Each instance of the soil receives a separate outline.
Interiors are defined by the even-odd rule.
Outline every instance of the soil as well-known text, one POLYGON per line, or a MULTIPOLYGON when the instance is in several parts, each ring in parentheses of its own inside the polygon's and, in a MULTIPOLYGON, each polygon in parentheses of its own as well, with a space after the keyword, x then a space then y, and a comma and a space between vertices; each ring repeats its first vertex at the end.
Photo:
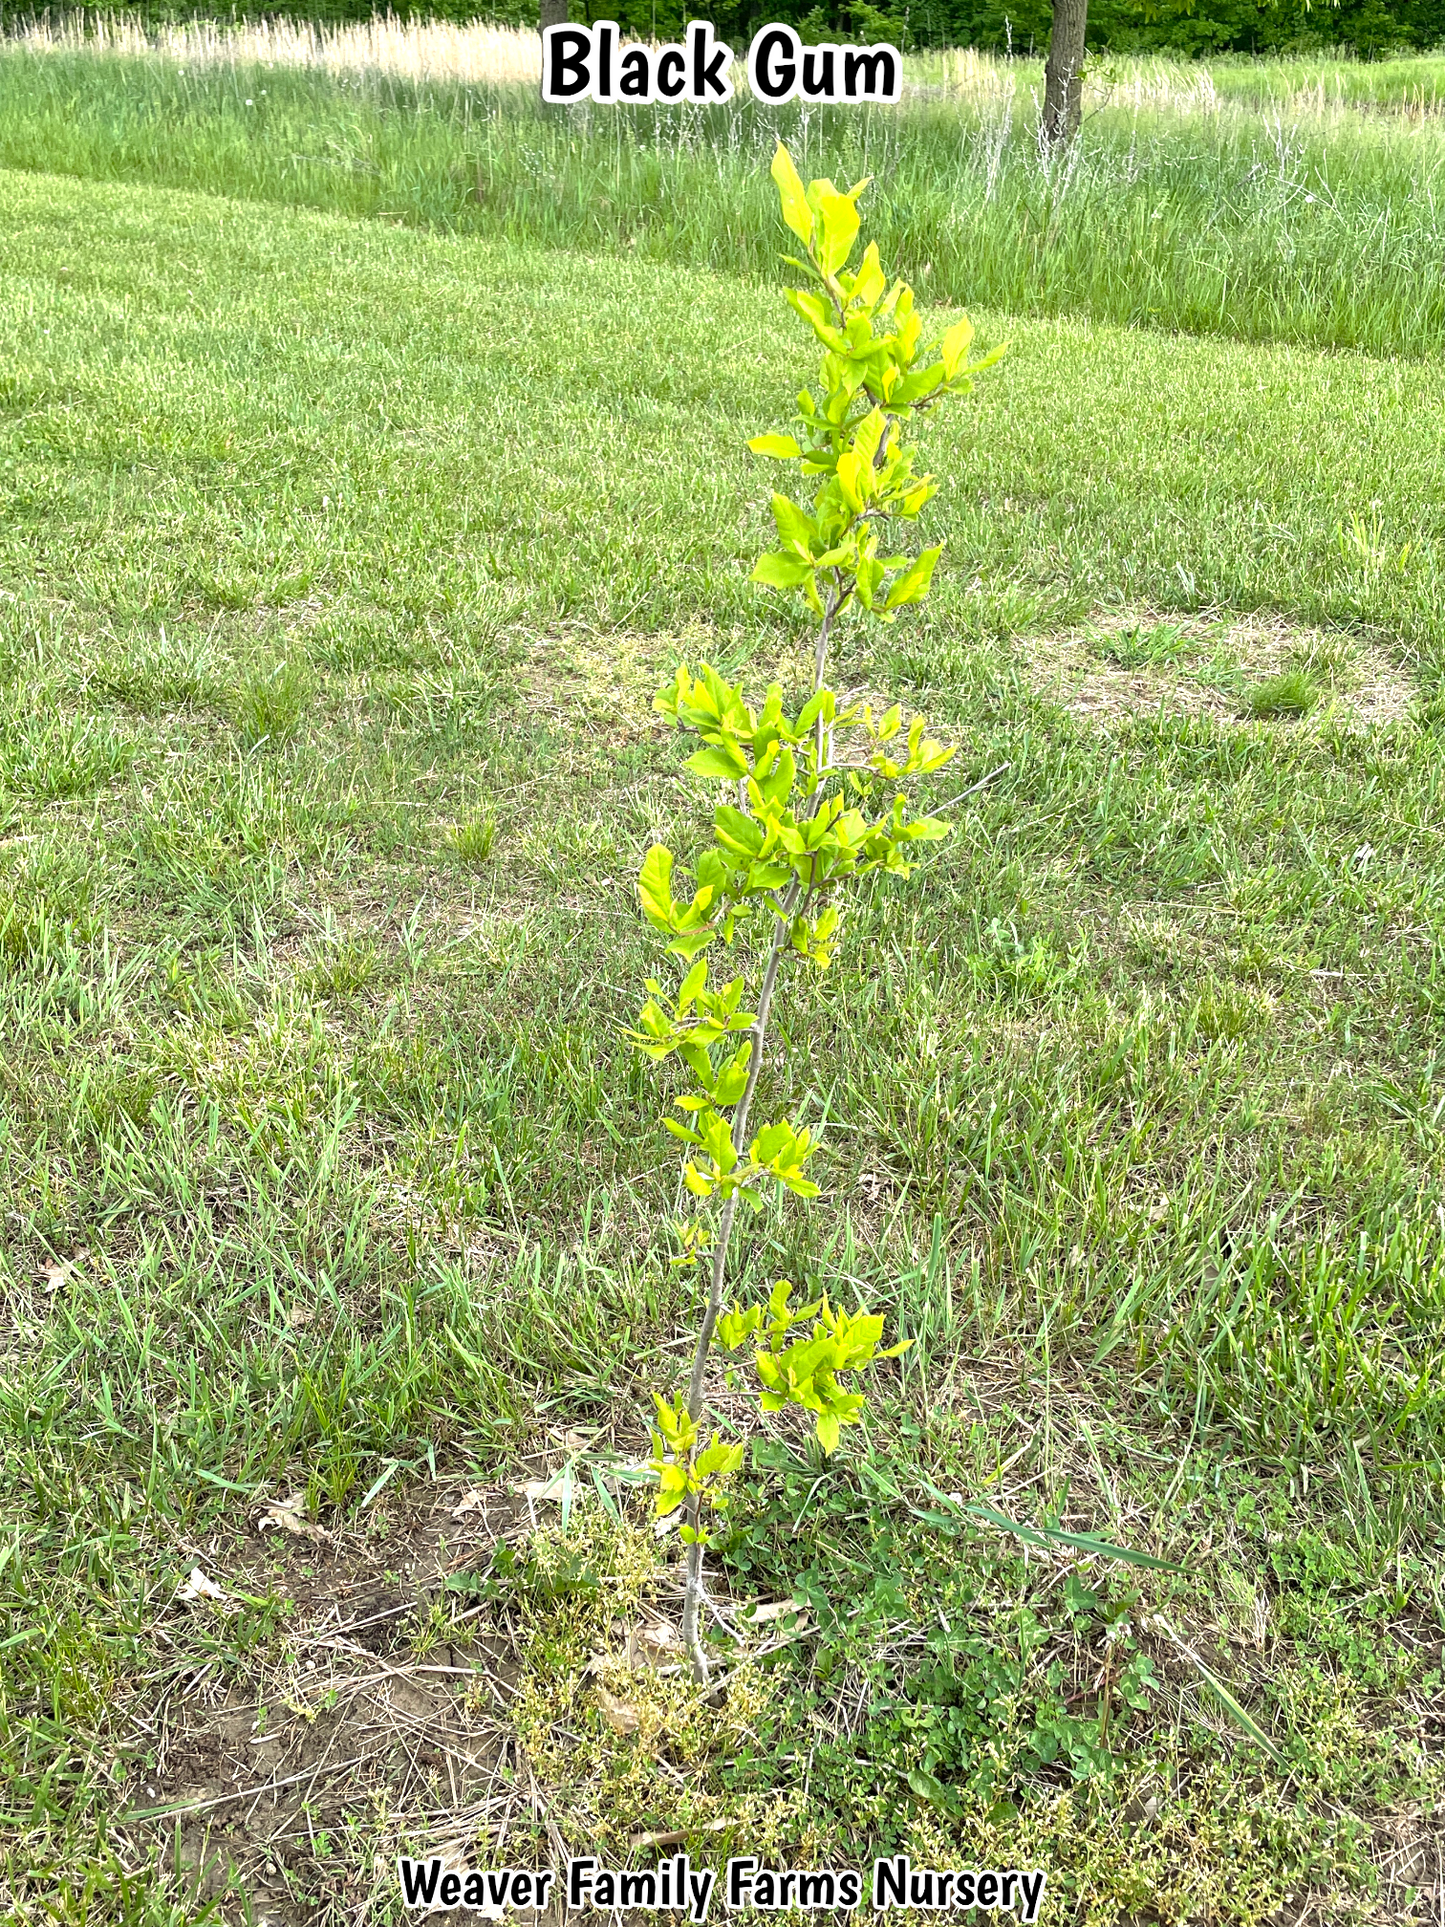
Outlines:
MULTIPOLYGON (((524 1544, 536 1526, 530 1501, 509 1486, 483 1489, 436 1484, 426 1510, 391 1519, 379 1542, 251 1529, 233 1546, 200 1561, 230 1598, 177 1604, 169 1616, 235 1610, 238 1602, 280 1595, 288 1605, 283 1636, 259 1642, 266 1659, 250 1667, 236 1654, 235 1619, 220 1658, 182 1668, 171 1681, 148 1683, 130 1710, 136 1734, 116 1812, 118 1825, 139 1849, 147 1839, 196 1901, 218 1900, 216 1917, 268 1927, 305 1927, 321 1918, 367 1918, 374 1887, 339 1850, 349 1829, 385 1836, 388 1815, 405 1815, 407 1833, 392 1848, 418 1856, 438 1852, 462 1868, 465 1846, 535 1792, 503 1714, 520 1672, 505 1635, 482 1632, 463 1648, 425 1641, 432 1601, 461 1576, 484 1570, 499 1541, 524 1544)), ((485 1916, 461 1909, 449 1916, 460 1927, 485 1916)))

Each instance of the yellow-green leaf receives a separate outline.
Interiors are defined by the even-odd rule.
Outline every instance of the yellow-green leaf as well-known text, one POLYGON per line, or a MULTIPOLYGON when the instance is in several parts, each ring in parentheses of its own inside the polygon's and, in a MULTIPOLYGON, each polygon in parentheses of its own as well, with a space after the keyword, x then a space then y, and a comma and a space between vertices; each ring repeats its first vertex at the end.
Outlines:
POLYGON ((801 456, 801 447, 793 436, 777 433, 771 433, 751 438, 748 445, 751 452, 780 459, 795 459, 801 456))
POLYGON ((885 607, 890 610, 923 600, 928 593, 932 576, 942 549, 940 545, 922 552, 912 567, 892 585, 885 607))
POLYGON ((762 556, 754 567, 750 578, 753 582, 782 589, 793 589, 811 576, 811 567, 800 559, 778 552, 771 552, 762 556))
POLYGON ((814 203, 817 207, 822 228, 822 243, 817 252, 820 265, 825 274, 834 274, 845 265, 859 231, 860 217, 853 197, 840 192, 829 183, 814 183, 814 203))
POLYGON ((806 246, 811 246, 813 230, 813 218, 801 180, 786 147, 779 141, 771 166, 771 174, 780 194, 782 216, 786 224, 806 246))
POLYGON ((847 503, 855 512, 861 512, 864 506, 864 496, 862 488, 862 463, 856 451, 849 450, 839 457, 837 467, 838 482, 847 503))
POLYGON ((644 914, 656 927, 670 931, 673 926, 673 905, 670 886, 673 863, 672 853, 664 846, 655 843, 647 852, 640 871, 638 885, 639 897, 644 914))
POLYGON ((940 348, 945 377, 951 379, 965 360, 975 331, 969 318, 966 314, 945 333, 940 348))
POLYGON ((739 751, 725 740, 719 743, 708 745, 686 760, 686 767, 695 774, 705 778, 717 777, 727 779, 735 779, 747 773, 747 763, 739 751))

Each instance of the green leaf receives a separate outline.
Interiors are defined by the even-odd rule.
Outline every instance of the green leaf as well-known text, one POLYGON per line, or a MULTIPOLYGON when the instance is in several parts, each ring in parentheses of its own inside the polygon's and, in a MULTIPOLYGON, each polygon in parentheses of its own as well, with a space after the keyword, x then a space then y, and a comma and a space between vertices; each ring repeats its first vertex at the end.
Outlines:
POLYGON ((934 1806, 946 1812, 955 1813, 958 1809, 957 1800, 946 1786, 933 1775, 917 1767, 903 1774, 907 1784, 914 1793, 934 1806))
POLYGON ((1224 1708, 1246 1734, 1258 1744, 1277 1765, 1288 1769, 1289 1761, 1277 1745, 1258 1725, 1229 1689, 1192 1649, 1174 1633, 1167 1621, 1161 1621, 1179 1652, 1190 1660, 1224 1708))
MULTIPOLYGON (((679 1047, 679 1053, 703 1089, 711 1094, 714 1082, 713 1066, 709 1054, 701 1044, 685 1041, 679 1047)), ((679 1103, 688 1103, 688 1099, 681 1099, 679 1103)))
POLYGON ((910 569, 892 584, 885 606, 890 611, 904 605, 921 601, 926 597, 941 550, 940 545, 923 551, 910 569))
POLYGON ((810 249, 813 230, 813 218, 801 180, 786 147, 779 142, 769 171, 780 193, 782 215, 787 227, 810 249))
POLYGON ((770 552, 762 556, 754 567, 750 578, 753 582, 782 589, 794 589, 809 578, 812 572, 809 564, 795 557, 779 552, 770 552))
POLYGON ((728 1351, 735 1351, 758 1329, 762 1315, 760 1307, 752 1306, 745 1312, 735 1308, 725 1313, 719 1318, 716 1329, 719 1341, 728 1351))
POLYGON ((764 831, 756 821, 730 805, 719 805, 714 812, 715 833, 726 847, 748 856, 756 856, 764 844, 764 831))
POLYGON ((946 837, 950 832, 952 825, 943 819, 925 816, 913 819, 905 825, 902 834, 905 839, 919 841, 935 841, 946 837))
POLYGON ((940 350, 945 377, 951 380, 966 358, 974 333, 971 321, 966 314, 946 332, 942 340, 940 350))
POLYGON ((845 265, 858 233, 860 221, 854 194, 842 194, 828 181, 812 183, 812 198, 822 229, 821 245, 815 250, 824 274, 834 274, 845 265))
POLYGON ((846 347, 846 339, 831 320, 832 309, 822 296, 810 292, 786 290, 785 297, 794 310, 810 325, 823 344, 833 350, 841 350, 846 347))
POLYGON ((708 967, 705 960, 700 960, 685 976, 678 992, 677 1009, 680 1016, 688 1010, 705 987, 708 974, 708 967))
POLYGON ((876 306, 886 290, 887 282, 881 267, 878 246, 875 242, 868 245, 852 285, 850 297, 851 302, 871 310, 876 306))
POLYGON ((774 492, 771 503, 773 516, 781 540, 801 553, 811 557, 819 531, 816 522, 786 496, 774 492))
POLYGON ((771 433, 752 438, 747 444, 751 452, 780 459, 798 459, 802 452, 800 446, 793 436, 777 433, 771 433))
POLYGON ((935 1498, 967 1514, 1010 1532, 1025 1542, 1041 1546, 1062 1545, 1096 1556, 1112 1558, 1131 1565, 1180 1573, 1187 1569, 1176 1563, 1120 1546, 1089 1534, 1073 1533, 1046 1526, 1022 1526, 1001 1512, 979 1501, 965 1502, 943 1492, 925 1480, 920 1480, 926 1490, 935 1498))
POLYGON ((733 1105, 740 1100, 746 1088, 751 1052, 751 1044, 743 1047, 719 1074, 713 1086, 713 1101, 720 1105, 733 1105))
POLYGON ((911 405, 937 389, 944 376, 941 362, 923 370, 911 373, 898 383, 890 397, 890 403, 895 409, 911 405))
POLYGON ((736 1471, 742 1463, 744 1448, 741 1443, 732 1445, 714 1438, 706 1449, 695 1460, 695 1469, 700 1477, 718 1476, 725 1477, 736 1471))
POLYGON ((863 464, 857 452, 850 450, 840 456, 837 465, 837 478, 845 500, 854 512, 861 512, 866 502, 866 484, 863 464))
POLYGON ((859 425, 854 438, 854 451, 863 465, 869 468, 874 466, 876 454, 884 436, 886 421, 882 410, 875 407, 859 425))
POLYGON ((700 954, 712 941, 717 932, 713 926, 706 925, 701 928, 680 933, 667 947, 669 953, 689 962, 700 954))
POLYGON ((727 739, 707 745, 686 760, 686 767, 695 774, 707 778, 717 777, 732 780, 747 774, 748 766, 742 754, 727 739))
POLYGON ((673 904, 670 886, 674 860, 671 851, 665 846, 654 843, 647 852, 640 871, 638 885, 639 897, 644 914, 656 927, 668 931, 673 928, 673 904))

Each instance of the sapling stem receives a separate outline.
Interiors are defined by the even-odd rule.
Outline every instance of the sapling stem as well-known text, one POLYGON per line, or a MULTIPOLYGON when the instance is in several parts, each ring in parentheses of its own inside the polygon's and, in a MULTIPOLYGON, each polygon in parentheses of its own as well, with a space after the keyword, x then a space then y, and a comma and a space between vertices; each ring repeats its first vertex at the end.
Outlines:
MULTIPOLYGON (((695 1350, 689 1389, 688 1411, 695 1424, 701 1420, 706 1369, 713 1335, 722 1308, 728 1251, 736 1215, 737 1195, 733 1193, 723 1206, 713 1257, 709 1294, 695 1350)), ((745 1138, 747 1122, 760 1071, 769 1011, 788 926, 780 917, 775 930, 750 1037, 752 1046, 747 1084, 732 1119, 734 1143, 745 1138)), ((682 1633, 698 1684, 707 1684, 708 1665, 699 1626, 704 1549, 700 1535, 689 1545, 682 1633)), ((689 1524, 697 1534, 700 1529, 700 1494, 693 1493, 689 1506, 689 1524)))
MULTIPOLYGON (((792 915, 802 890, 794 883, 779 907, 753 1025, 750 1031, 751 1049, 747 1082, 732 1117, 732 1140, 741 1150, 761 1069, 770 1008, 792 915)), ((724 1296, 728 1253, 736 1215, 737 1193, 731 1194, 723 1205, 713 1257, 708 1298, 695 1350, 689 1386, 688 1411, 693 1423, 701 1423, 707 1363, 724 1296)), ((698 1684, 707 1684, 709 1668, 699 1627, 704 1549, 700 1535, 688 1547, 682 1634, 698 1684)), ((815 650, 812 695, 824 688, 830 627, 843 599, 837 594, 825 606, 815 650)), ((826 749, 825 727, 821 713, 816 726, 817 789, 810 801, 812 815, 821 801, 826 749)), ((701 1496, 694 1493, 688 1504, 688 1523, 696 1535, 700 1532, 701 1496)))
MULTIPOLYGON (((843 601, 841 593, 830 598, 823 615, 815 648, 814 671, 812 692, 814 696, 823 688, 827 665, 827 654, 831 624, 843 601)), ((816 777, 818 786, 811 801, 810 815, 815 813, 820 801, 825 767, 825 754, 828 747, 826 727, 821 712, 817 718, 815 734, 816 777)))

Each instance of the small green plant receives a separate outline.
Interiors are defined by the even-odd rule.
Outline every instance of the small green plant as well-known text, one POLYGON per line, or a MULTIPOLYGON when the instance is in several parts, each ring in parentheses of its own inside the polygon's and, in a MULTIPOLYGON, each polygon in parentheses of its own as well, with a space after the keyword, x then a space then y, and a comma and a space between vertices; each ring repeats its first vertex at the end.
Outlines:
POLYGON ((456 861, 467 866, 482 866, 491 857, 496 841, 496 820, 492 815, 486 815, 453 826, 447 834, 447 844, 456 861))
POLYGON ((250 751, 264 746, 283 747, 295 737, 312 695, 311 677, 303 665, 284 659, 267 670, 255 673, 242 684, 234 700, 234 718, 244 747, 250 751))
POLYGON ((5 716, 0 732, 0 791, 41 802, 94 795, 130 766, 135 754, 135 746, 109 725, 90 717, 56 718, 40 711, 27 714, 13 712, 5 716))
POLYGON ((1121 629, 1099 635, 1095 644, 1098 654, 1120 667, 1128 668, 1163 665, 1172 662, 1189 648, 1190 638, 1180 624, 1162 622, 1154 625, 1133 624, 1121 629))
POLYGON ((319 999, 344 999, 365 988, 377 976, 381 961, 374 944, 362 938, 351 937, 331 944, 318 952, 299 980, 302 987, 319 999))
POLYGON ((1299 716, 1307 713, 1317 704, 1319 692, 1316 683, 1307 671, 1295 667, 1256 685, 1246 693, 1249 713, 1258 720, 1285 716, 1299 716))
POLYGON ((676 1517, 688 1553, 683 1635, 698 1680, 709 1676, 699 1619, 710 1516, 723 1510, 745 1443, 702 1437, 706 1376, 714 1336, 731 1352, 753 1342, 751 1365, 764 1411, 795 1405, 812 1414, 820 1448, 829 1454, 865 1404, 853 1378, 903 1345, 882 1349, 883 1318, 834 1308, 825 1297, 795 1309, 789 1280, 776 1282, 767 1305, 724 1309, 729 1251, 739 1202, 756 1207, 770 1187, 812 1199, 820 1190, 804 1168, 816 1146, 812 1132, 783 1116, 752 1130, 752 1112, 775 992, 785 959, 827 969, 840 936, 845 889, 875 872, 908 877, 923 847, 947 835, 949 823, 911 807, 906 785, 943 768, 955 751, 929 736, 924 718, 842 702, 827 682, 829 643, 841 618, 859 613, 886 621, 927 595, 941 547, 912 556, 880 553, 882 532, 895 520, 914 520, 936 490, 901 433, 908 418, 972 390, 972 378, 1004 352, 969 363, 972 329, 966 315, 945 331, 931 360, 910 288, 885 278, 874 243, 850 272, 864 181, 844 193, 826 179, 804 186, 781 143, 771 166, 785 219, 807 258, 786 257, 814 284, 786 296, 823 346, 819 392, 798 395, 797 434, 767 433, 749 442, 755 454, 795 464, 813 488, 808 504, 776 492, 771 499, 779 546, 759 559, 752 580, 801 599, 817 621, 811 690, 791 713, 777 684, 756 708, 712 667, 680 668, 653 706, 702 740, 686 766, 714 798, 710 842, 686 875, 667 846, 649 848, 638 879, 642 911, 686 969, 675 991, 653 978, 630 1041, 657 1064, 676 1058, 689 1075, 665 1126, 686 1145, 683 1182, 707 1213, 682 1227, 680 1265, 709 1264, 710 1280, 686 1395, 658 1399, 653 1461, 660 1514, 676 1517), (747 963, 726 983, 710 983, 707 949, 741 940, 747 963))

